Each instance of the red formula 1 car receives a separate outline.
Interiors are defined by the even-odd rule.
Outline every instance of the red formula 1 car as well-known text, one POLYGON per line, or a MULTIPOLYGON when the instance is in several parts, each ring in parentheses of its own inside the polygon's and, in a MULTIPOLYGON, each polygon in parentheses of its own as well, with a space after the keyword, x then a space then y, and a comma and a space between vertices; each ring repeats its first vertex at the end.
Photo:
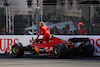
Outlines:
POLYGON ((23 46, 21 43, 17 43, 13 45, 12 50, 12 56, 15 57, 20 57, 25 54, 23 53, 26 51, 27 51, 31 53, 33 55, 42 55, 40 54, 44 55, 49 54, 53 56, 55 58, 59 58, 64 56, 73 55, 91 56, 93 52, 93 48, 91 44, 89 44, 89 38, 71 38, 67 41, 54 37, 53 37, 49 38, 49 39, 50 40, 42 42, 42 39, 38 39, 37 41, 36 39, 34 40, 33 38, 29 41, 33 43, 29 45, 24 47, 23 46), (79 43, 79 45, 78 46, 75 44, 79 43))

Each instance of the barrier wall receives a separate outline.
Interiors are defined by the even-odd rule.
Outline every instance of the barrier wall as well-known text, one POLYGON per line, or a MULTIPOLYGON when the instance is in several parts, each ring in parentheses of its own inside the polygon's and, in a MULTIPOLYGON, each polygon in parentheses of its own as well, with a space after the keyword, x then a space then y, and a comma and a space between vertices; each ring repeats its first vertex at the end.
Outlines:
MULTIPOLYGON (((34 39, 38 36, 34 35, 1 35, 0 38, 0 54, 1 54, 5 53, 6 49, 9 49, 11 52, 11 48, 14 43, 16 43, 21 42, 23 46, 28 46, 26 45, 32 44, 28 41, 33 37, 34 37, 34 39)), ((93 55, 96 56, 100 56, 100 36, 84 36, 76 35, 78 36, 74 35, 68 35, 70 36, 64 35, 56 35, 54 36, 64 40, 68 41, 69 38, 73 38, 74 37, 78 38, 83 37, 89 37, 90 41, 90 42, 94 47, 94 51, 93 55)), ((42 34, 41 36, 38 38, 42 38, 42 34)))

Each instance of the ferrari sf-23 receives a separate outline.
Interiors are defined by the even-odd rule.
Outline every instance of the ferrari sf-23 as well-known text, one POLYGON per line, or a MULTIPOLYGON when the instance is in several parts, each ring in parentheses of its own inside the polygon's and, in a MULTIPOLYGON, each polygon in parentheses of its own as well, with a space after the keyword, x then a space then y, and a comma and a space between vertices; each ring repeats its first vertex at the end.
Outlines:
POLYGON ((61 58, 67 56, 65 57, 73 55, 78 56, 92 56, 93 52, 93 46, 90 44, 89 39, 90 38, 69 38, 69 40, 67 41, 60 39, 56 37, 52 37, 54 36, 50 37, 47 41, 42 41, 42 39, 35 39, 33 38, 29 41, 33 44, 30 44, 26 46, 24 46, 20 43, 15 43, 12 47, 12 56, 15 57, 20 57, 24 55, 26 53, 24 52, 29 52, 30 54, 35 56, 40 55, 50 55, 54 57, 55 58, 61 58))

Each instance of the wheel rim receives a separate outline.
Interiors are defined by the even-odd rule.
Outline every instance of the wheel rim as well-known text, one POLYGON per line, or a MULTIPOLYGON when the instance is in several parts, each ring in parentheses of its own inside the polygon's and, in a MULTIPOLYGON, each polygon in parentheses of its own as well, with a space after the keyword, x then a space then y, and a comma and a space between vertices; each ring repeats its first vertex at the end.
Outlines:
POLYGON ((57 56, 58 53, 58 51, 57 47, 54 51, 54 52, 57 56))
POLYGON ((13 57, 17 57, 17 56, 19 52, 19 50, 18 45, 14 45, 12 48, 12 53, 13 57))
POLYGON ((13 51, 13 53, 17 53, 17 50, 14 46, 13 51))
POLYGON ((55 48, 54 46, 53 55, 55 58, 59 58, 60 56, 60 47, 57 45, 55 48))

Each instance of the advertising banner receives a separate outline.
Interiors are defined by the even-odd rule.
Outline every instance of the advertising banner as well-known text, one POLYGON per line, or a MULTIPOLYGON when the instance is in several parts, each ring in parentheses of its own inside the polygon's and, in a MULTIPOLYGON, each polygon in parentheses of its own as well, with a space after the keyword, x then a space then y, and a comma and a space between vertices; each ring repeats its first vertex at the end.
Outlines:
MULTIPOLYGON (((9 49, 11 52, 11 48, 13 44, 14 46, 14 43, 18 43, 18 42, 22 43, 23 46, 26 46, 32 43, 30 43, 30 38, 31 40, 33 36, 35 40, 36 36, 37 38, 37 35, 1 35, 0 38, 0 54, 4 54, 7 49, 9 49)), ((93 44, 94 50, 94 51, 93 55, 96 56, 100 56, 100 36, 88 36, 74 35, 54 35, 54 37, 57 37, 64 40, 68 41, 70 37, 71 38, 83 38, 87 37, 85 38, 89 37, 89 39, 92 46, 93 44)), ((42 38, 43 36, 42 35, 38 38, 42 38)))

